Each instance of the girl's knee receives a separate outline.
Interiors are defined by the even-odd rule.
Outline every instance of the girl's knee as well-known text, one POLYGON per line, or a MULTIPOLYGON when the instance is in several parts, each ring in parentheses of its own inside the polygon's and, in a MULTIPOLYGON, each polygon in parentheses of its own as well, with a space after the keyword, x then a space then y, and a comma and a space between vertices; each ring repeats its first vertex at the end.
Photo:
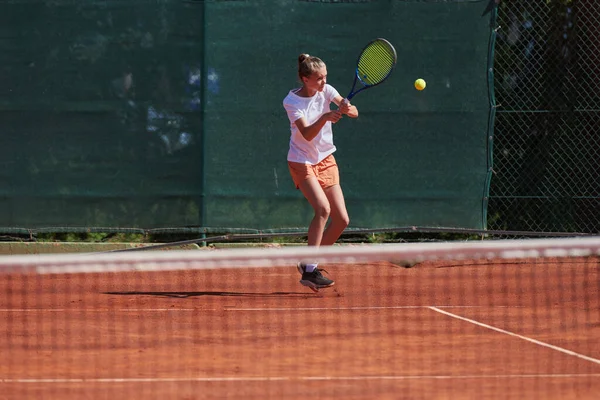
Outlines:
POLYGON ((319 205, 315 210, 315 216, 319 218, 328 219, 330 215, 331 211, 330 206, 328 205, 319 205))
POLYGON ((345 227, 349 226, 350 220, 348 215, 344 215, 346 216, 342 216, 340 220, 340 224, 341 224, 345 227))
POLYGON ((335 223, 337 226, 342 227, 344 228, 348 226, 350 221, 348 215, 346 214, 347 215, 342 215, 336 216, 334 219, 332 216, 332 223, 335 223))

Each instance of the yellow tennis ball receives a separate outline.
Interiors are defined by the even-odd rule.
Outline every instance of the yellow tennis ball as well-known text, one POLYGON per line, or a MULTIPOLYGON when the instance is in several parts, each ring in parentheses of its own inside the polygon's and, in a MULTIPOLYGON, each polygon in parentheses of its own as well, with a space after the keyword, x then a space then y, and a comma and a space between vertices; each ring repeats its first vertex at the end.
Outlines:
POLYGON ((426 85, 426 83, 424 79, 419 78, 419 79, 416 80, 414 84, 415 88, 420 91, 425 89, 426 85))

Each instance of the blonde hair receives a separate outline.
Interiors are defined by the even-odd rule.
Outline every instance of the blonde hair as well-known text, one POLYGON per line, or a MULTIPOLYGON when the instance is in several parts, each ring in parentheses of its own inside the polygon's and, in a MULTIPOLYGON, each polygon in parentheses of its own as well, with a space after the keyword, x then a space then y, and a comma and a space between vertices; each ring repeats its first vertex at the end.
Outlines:
POLYGON ((302 53, 298 58, 298 75, 301 82, 303 77, 309 77, 316 71, 321 68, 325 67, 325 63, 321 59, 317 57, 311 56, 308 54, 302 53))

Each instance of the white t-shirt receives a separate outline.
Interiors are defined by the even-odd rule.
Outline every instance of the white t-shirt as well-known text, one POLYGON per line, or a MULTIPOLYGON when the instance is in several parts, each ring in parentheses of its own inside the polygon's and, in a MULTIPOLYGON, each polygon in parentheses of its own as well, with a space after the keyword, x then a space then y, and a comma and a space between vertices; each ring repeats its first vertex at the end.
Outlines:
POLYGON ((330 105, 334 98, 340 94, 331 85, 327 84, 322 92, 317 92, 313 97, 300 97, 295 93, 301 89, 294 89, 290 91, 283 101, 283 105, 287 113, 290 123, 291 136, 290 141, 290 146, 287 158, 288 161, 313 165, 318 163, 336 150, 333 142, 332 123, 328 120, 316 137, 309 141, 304 138, 296 126, 295 121, 304 117, 309 125, 314 124, 322 114, 331 111, 330 105))

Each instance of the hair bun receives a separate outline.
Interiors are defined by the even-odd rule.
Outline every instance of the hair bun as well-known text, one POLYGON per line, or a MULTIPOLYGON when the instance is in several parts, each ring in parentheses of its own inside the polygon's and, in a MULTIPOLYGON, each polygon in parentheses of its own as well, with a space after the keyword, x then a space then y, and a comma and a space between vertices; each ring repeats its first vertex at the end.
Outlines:
POLYGON ((306 53, 302 53, 304 54, 300 54, 300 56, 298 58, 298 62, 301 63, 305 61, 306 59, 310 58, 310 55, 306 53))

